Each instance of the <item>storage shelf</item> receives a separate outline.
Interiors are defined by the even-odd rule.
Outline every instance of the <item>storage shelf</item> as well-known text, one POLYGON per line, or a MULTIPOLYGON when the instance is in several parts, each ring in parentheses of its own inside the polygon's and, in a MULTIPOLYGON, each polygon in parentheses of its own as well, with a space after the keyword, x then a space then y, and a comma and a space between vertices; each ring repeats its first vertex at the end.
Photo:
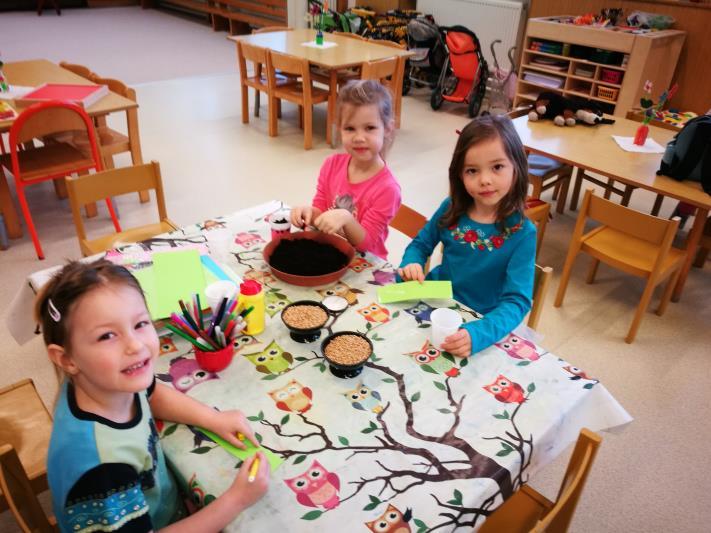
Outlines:
POLYGON ((577 58, 572 56, 567 56, 542 52, 530 49, 525 49, 524 53, 539 55, 550 58, 573 62, 586 65, 595 66, 599 66, 611 68, 624 71, 626 70, 626 67, 619 65, 614 65, 603 63, 596 62, 581 58, 577 58))

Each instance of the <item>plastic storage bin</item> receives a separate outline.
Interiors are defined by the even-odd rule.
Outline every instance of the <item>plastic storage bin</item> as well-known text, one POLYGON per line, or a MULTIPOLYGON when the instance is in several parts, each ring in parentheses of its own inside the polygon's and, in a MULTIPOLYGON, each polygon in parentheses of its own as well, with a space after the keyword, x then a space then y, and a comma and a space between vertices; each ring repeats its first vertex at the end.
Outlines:
POLYGON ((616 101, 619 90, 615 88, 608 87, 602 86, 597 86, 597 97, 603 99, 612 101, 616 101))
POLYGON ((600 77, 602 81, 615 84, 621 84, 623 75, 622 71, 605 68, 602 68, 600 77))

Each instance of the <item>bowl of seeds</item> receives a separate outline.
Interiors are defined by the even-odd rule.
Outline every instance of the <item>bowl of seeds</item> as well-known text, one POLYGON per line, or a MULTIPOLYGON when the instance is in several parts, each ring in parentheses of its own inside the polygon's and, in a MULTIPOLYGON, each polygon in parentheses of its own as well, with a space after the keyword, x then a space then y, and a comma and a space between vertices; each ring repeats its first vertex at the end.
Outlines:
POLYGON ((325 325, 328 320, 329 314, 327 308, 319 302, 306 300, 302 300, 287 305, 282 311, 281 318, 286 327, 289 329, 291 338, 296 341, 302 343, 308 343, 316 341, 321 336, 321 330, 325 325))
POLYGON ((362 372, 363 366, 373 352, 373 347, 371 341, 364 335, 360 333, 351 331, 341 331, 333 334, 326 338, 322 343, 321 349, 324 357, 329 363, 331 373, 337 377, 346 379, 356 377, 362 372))

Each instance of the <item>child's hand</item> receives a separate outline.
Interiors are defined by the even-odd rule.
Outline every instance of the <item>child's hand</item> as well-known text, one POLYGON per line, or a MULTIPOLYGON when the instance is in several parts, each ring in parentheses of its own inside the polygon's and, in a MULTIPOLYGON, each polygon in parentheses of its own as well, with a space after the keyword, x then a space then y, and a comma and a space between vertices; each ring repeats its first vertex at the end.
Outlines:
POLYGON ((423 283, 425 279, 425 275, 423 269, 421 265, 417 263, 412 263, 398 269, 398 275, 405 281, 417 281, 423 283))
POLYGON ((291 224, 297 227, 302 228, 312 225, 314 217, 315 211, 313 207, 309 206, 301 206, 292 208, 290 214, 291 224))
POLYGON ((252 505, 262 497, 266 492, 268 488, 270 469, 269 463, 265 456, 262 452, 257 452, 254 456, 244 461, 241 466, 236 477, 228 491, 235 496, 237 505, 241 511, 252 505), (253 481, 249 482, 249 475, 253 462, 258 459, 259 463, 258 469, 253 481))
POLYGON ((258 448, 260 445, 255 436, 246 418, 242 412, 238 410, 231 410, 229 411, 215 411, 213 417, 205 427, 213 432, 231 444, 241 449, 246 449, 245 443, 240 440, 237 435, 240 434, 250 441, 258 448))
POLYGON ((442 344, 442 349, 450 353, 450 354, 462 357, 467 357, 471 355, 472 344, 469 332, 465 329, 459 329, 457 332, 445 338, 444 342, 442 344))
POLYGON ((340 232, 346 224, 354 220, 352 214, 347 209, 330 209, 317 217, 313 223, 316 228, 325 233, 332 234, 340 232))

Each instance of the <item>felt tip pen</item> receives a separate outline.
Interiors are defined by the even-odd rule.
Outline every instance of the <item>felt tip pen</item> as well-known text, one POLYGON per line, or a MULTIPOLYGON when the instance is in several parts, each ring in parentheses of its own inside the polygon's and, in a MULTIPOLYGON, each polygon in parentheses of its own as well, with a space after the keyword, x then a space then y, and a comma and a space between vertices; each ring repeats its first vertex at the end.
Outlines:
POLYGON ((259 468, 260 464, 260 462, 259 457, 256 457, 250 468, 248 479, 248 482, 251 483, 256 479, 257 472, 259 468))
POLYGON ((240 313, 240 315, 243 319, 244 318, 254 309, 254 306, 251 306, 249 307, 240 313))

